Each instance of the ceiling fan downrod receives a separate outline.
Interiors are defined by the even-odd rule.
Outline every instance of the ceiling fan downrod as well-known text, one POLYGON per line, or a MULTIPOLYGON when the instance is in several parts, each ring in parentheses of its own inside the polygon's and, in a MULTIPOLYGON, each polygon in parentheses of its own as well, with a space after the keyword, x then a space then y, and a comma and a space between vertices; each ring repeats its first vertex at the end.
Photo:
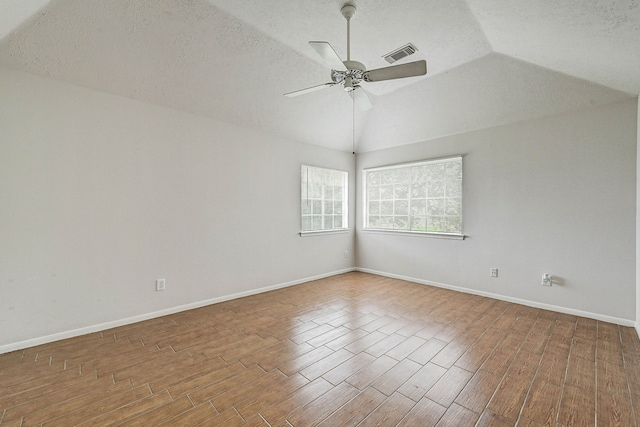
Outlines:
POLYGON ((356 8, 354 5, 347 3, 341 8, 341 12, 347 23, 347 60, 343 62, 344 66, 346 67, 346 71, 332 72, 332 78, 335 83, 342 83, 345 91, 348 92, 352 92, 363 79, 363 75, 366 70, 365 66, 361 63, 356 61, 351 61, 350 48, 350 22, 356 12, 356 8))
POLYGON ((350 54, 350 22, 351 18, 355 15, 356 10, 355 6, 347 3, 341 8, 341 12, 343 16, 347 21, 347 61, 351 61, 350 54))

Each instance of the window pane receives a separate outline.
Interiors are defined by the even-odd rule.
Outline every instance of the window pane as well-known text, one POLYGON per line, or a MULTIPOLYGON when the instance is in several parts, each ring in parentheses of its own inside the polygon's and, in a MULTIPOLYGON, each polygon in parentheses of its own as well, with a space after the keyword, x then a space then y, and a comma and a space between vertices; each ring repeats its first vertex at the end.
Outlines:
POLYGON ((427 165, 426 171, 428 179, 440 179, 443 177, 444 171, 444 164, 440 163, 434 163, 436 164, 431 164, 427 165))
POLYGON ((448 217, 446 218, 445 227, 445 231, 448 232, 456 232, 461 229, 461 218, 457 217, 448 217))
POLYGON ((455 178, 462 179, 462 173, 461 162, 455 161, 451 161, 446 163, 445 164, 445 171, 446 169, 445 176, 448 178, 455 178))
POLYGON ((386 170, 381 173, 381 184, 393 184, 395 176, 393 170, 386 170))
POLYGON ((445 210, 445 214, 449 216, 461 216, 461 199, 451 199, 447 198, 446 201, 445 210))
POLYGON ((312 230, 312 218, 308 216, 306 216, 302 218, 302 229, 305 230, 312 230))
POLYGON ((427 193, 426 192, 427 188, 426 186, 426 182, 424 183, 416 183, 411 186, 412 197, 417 198, 421 198, 426 197, 427 193))
POLYGON ((333 191, 334 189, 333 198, 334 196, 334 200, 338 200, 342 201, 343 197, 343 188, 340 186, 334 186, 333 191))
POLYGON ((324 223, 323 228, 326 229, 332 229, 333 227, 333 216, 324 216, 324 223))
POLYGON ((380 203, 380 214, 383 215, 392 215, 393 213, 393 201, 384 201, 380 203))
POLYGON ((371 172, 369 175, 367 180, 369 184, 370 184, 373 186, 380 185, 381 183, 380 172, 371 172))
POLYGON ((428 202, 428 207, 427 212, 429 216, 440 216, 444 215, 444 199, 429 199, 428 202))
POLYGON ((368 213, 371 216, 380 214, 380 202, 376 201, 371 201, 373 202, 369 202, 368 213))
POLYGON ((446 196, 449 197, 457 198, 461 197, 461 180, 447 180, 446 183, 446 196))
POLYGON ((318 183, 311 183, 310 186, 310 197, 313 198, 322 198, 323 194, 323 188, 322 184, 318 183))
POLYGON ((380 186, 375 185, 373 185, 368 188, 368 196, 369 200, 379 200, 380 198, 380 186))
POLYGON ((413 199, 411 203, 411 215, 421 216, 426 214, 426 200, 422 199, 413 199))
POLYGON ((379 224, 380 228, 393 229, 393 216, 381 216, 379 220, 379 224))
POLYGON ((320 200, 313 200, 311 201, 312 205, 312 213, 317 215, 322 214, 322 201, 320 200))
POLYGON ((414 231, 426 231, 426 217, 422 216, 413 216, 411 219, 411 230, 414 231))
POLYGON ((444 190, 444 181, 442 180, 437 180, 433 179, 428 182, 427 187, 427 196, 430 197, 443 197, 445 193, 444 190))
POLYGON ((331 171, 331 178, 330 182, 334 187, 342 187, 343 183, 343 173, 339 171, 331 171))
POLYGON ((444 231, 444 217, 431 216, 427 218, 427 231, 436 232, 440 232, 444 231))
POLYGON ((324 212, 322 212, 326 215, 333 215, 334 213, 333 205, 333 201, 329 200, 324 202, 324 212))
POLYGON ((345 209, 347 201, 347 172, 302 165, 301 170, 301 223, 302 231, 327 230, 338 228, 343 228, 347 221, 345 209))
POLYGON ((328 185, 324 187, 324 197, 322 197, 326 200, 333 200, 333 195, 334 191, 333 190, 333 186, 330 186, 328 185))
POLYGON ((408 201, 406 200, 398 200, 395 202, 394 213, 396 215, 408 215, 408 201))
POLYGON ((427 177, 427 168, 426 164, 421 166, 415 166, 411 168, 412 178, 412 183, 417 184, 422 184, 426 183, 427 177))
POLYGON ((394 217, 394 229, 401 230, 407 230, 408 228, 408 217, 404 216, 396 216, 398 217, 394 217))
POLYGON ((394 190, 394 198, 399 199, 406 199, 408 196, 409 186, 406 184, 398 184, 400 185, 395 185, 394 190))
POLYGON ((322 221, 322 216, 318 215, 314 215, 316 216, 313 216, 313 222, 312 229, 314 230, 318 230, 322 229, 323 222, 322 221))
POLYGON ((393 186, 392 184, 390 185, 384 185, 380 187, 380 199, 385 200, 392 200, 394 195, 393 190, 393 186))

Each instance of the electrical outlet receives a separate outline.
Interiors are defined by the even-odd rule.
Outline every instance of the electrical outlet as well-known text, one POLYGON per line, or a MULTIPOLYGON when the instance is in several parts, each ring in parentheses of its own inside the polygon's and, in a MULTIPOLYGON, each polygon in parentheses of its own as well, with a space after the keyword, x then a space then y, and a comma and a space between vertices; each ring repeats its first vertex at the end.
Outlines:
POLYGON ((166 287, 166 279, 157 279, 156 282, 156 291, 164 291, 166 287))
POLYGON ((545 273, 542 275, 542 279, 541 284, 544 286, 552 286, 552 282, 553 280, 551 275, 547 273, 545 273))
POLYGON ((498 277, 498 268, 490 268, 490 277, 498 277))
POLYGON ((344 258, 348 258, 349 256, 349 255, 348 251, 344 251, 344 258))

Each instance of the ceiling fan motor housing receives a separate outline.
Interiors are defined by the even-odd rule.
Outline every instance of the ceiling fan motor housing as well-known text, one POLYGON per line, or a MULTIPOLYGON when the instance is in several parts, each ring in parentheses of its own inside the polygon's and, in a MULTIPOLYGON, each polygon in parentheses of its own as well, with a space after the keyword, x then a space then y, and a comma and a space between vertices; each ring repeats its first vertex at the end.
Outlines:
POLYGON ((331 78, 334 83, 339 84, 345 84, 345 90, 350 91, 353 86, 359 84, 365 77, 366 67, 361 63, 357 61, 344 61, 344 64, 347 69, 346 71, 331 70, 331 78))

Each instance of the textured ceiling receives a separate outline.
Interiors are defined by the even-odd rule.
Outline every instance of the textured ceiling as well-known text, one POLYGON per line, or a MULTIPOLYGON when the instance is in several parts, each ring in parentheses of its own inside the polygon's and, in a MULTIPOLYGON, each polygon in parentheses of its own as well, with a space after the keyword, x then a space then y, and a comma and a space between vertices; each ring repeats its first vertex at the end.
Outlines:
MULTIPOLYGON (((284 93, 329 81, 329 72, 306 41, 325 40, 346 60, 346 22, 339 12, 344 0, 0 0, 0 65, 119 95, 247 126, 284 137, 346 151, 352 148, 352 101, 338 86, 294 98, 283 98, 284 93)), ((351 56, 371 69, 388 66, 381 56, 411 41, 420 51, 399 63, 427 59, 428 76, 363 84, 375 106, 367 112, 355 112, 358 151, 388 147, 612 102, 640 94, 640 0, 547 0, 525 1, 501 0, 403 0, 354 0, 358 9, 351 25, 351 56)))

